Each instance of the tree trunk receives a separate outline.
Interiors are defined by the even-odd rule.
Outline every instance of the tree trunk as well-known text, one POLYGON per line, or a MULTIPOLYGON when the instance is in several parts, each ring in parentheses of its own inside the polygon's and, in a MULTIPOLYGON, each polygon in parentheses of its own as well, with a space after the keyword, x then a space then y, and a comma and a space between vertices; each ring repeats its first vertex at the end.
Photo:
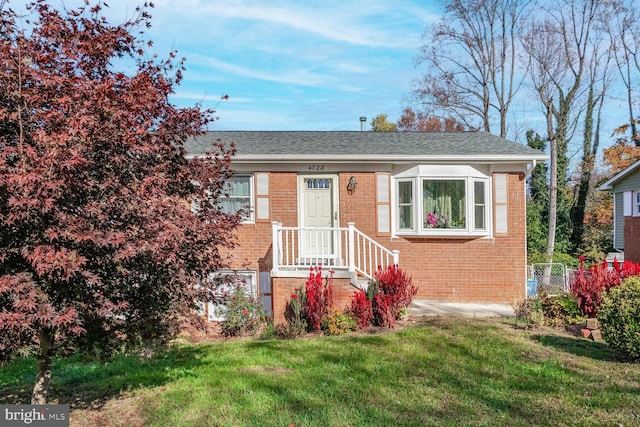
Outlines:
POLYGON ((593 87, 593 82, 589 88, 587 100, 587 106, 585 116, 585 126, 581 167, 580 181, 578 187, 578 193, 577 198, 572 207, 570 212, 570 216, 572 225, 571 241, 575 249, 581 246, 584 230, 584 219, 586 207, 587 196, 589 192, 591 176, 594 165, 594 158, 591 154, 592 150, 592 146, 591 141, 593 137, 593 118, 595 105, 593 87))
POLYGON ((31 404, 38 404, 42 405, 47 403, 47 397, 51 375, 51 369, 54 350, 53 351, 54 338, 52 330, 45 328, 41 328, 39 332, 39 349, 37 357, 37 374, 35 383, 32 394, 31 404))
POLYGON ((553 260, 557 220, 558 186, 558 142, 555 134, 553 130, 552 100, 549 100, 547 106, 547 129, 549 137, 550 155, 550 174, 549 197, 549 207, 547 244, 546 255, 546 260, 549 265, 545 268, 543 276, 543 285, 549 285, 551 272, 550 264, 553 260))

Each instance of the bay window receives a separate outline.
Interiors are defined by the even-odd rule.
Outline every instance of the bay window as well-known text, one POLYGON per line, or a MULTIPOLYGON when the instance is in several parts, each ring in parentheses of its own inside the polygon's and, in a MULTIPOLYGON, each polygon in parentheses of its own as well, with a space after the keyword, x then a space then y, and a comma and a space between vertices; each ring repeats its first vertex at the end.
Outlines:
POLYGON ((446 236, 462 237, 470 235, 485 236, 490 234, 490 196, 489 177, 470 167, 436 167, 418 166, 395 176, 395 233, 399 235, 446 236))

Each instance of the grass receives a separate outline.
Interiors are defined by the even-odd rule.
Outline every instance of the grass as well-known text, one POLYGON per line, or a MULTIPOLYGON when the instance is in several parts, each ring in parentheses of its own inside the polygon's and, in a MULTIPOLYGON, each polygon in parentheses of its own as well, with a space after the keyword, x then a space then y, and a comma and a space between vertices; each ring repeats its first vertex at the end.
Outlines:
MULTIPOLYGON (((640 365, 617 362, 606 346, 549 329, 529 331, 514 327, 513 321, 493 319, 432 318, 394 332, 280 341, 237 340, 202 344, 179 344, 149 360, 121 356, 106 364, 83 362, 77 358, 55 361, 51 397, 58 402, 72 404, 72 425, 229 426, 460 426, 591 426, 640 425, 640 365)), ((34 361, 22 359, 0 369, 0 403, 26 403, 34 374, 34 361)))

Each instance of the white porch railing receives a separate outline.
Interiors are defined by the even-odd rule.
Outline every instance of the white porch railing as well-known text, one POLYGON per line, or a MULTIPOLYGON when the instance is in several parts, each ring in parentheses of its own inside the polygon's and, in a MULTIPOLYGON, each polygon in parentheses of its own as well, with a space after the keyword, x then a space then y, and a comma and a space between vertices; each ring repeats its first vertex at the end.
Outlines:
POLYGON ((284 271, 306 270, 311 266, 326 266, 332 269, 348 271, 371 280, 379 266, 385 269, 390 265, 397 265, 399 261, 399 250, 389 250, 363 233, 355 227, 355 223, 350 222, 347 227, 284 227, 280 222, 272 222, 273 260, 272 274, 284 271))

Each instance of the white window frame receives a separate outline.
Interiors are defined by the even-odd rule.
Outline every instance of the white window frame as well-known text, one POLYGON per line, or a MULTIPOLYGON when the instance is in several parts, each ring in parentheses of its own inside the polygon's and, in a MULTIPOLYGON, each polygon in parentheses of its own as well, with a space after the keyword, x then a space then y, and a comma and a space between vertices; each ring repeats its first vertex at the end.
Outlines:
POLYGON ((472 190, 472 202, 470 207, 472 214, 471 222, 473 221, 470 225, 472 232, 477 232, 484 233, 488 231, 490 227, 488 222, 490 217, 489 212, 489 208, 491 205, 491 200, 489 197, 489 192, 490 180, 487 178, 482 179, 476 178, 469 178, 470 182, 470 187, 472 190), (484 200, 481 204, 476 202, 475 197, 476 190, 474 186, 478 183, 482 183, 484 186, 484 200), (483 214, 484 226, 480 228, 476 228, 476 208, 481 205, 483 208, 483 214))
POLYGON ((416 233, 417 228, 416 225, 416 181, 414 177, 409 179, 396 179, 394 184, 395 192, 393 199, 395 208, 396 218, 394 230, 399 234, 402 233, 408 233, 412 234, 416 233), (411 183, 411 202, 403 204, 403 207, 407 206, 411 206, 411 213, 412 217, 408 227, 400 228, 400 221, 401 217, 400 213, 399 192, 400 194, 399 188, 401 183, 411 183))
MULTIPOLYGON (((231 179, 236 178, 248 178, 249 188, 249 197, 248 195, 249 203, 245 208, 248 215, 243 216, 241 223, 255 223, 255 199, 254 176, 251 174, 236 174, 226 182, 229 183, 231 179)), ((229 196, 224 196, 220 199, 243 199, 247 196, 235 196, 230 194, 229 196)))
MULTIPOLYGON (((257 272, 250 270, 245 270, 241 271, 221 271, 217 273, 217 276, 224 276, 228 275, 237 277, 238 281, 233 282, 228 285, 220 285, 217 292, 224 292, 233 289, 236 283, 241 283, 242 279, 244 279, 251 296, 257 299, 258 297, 258 293, 257 272)), ((226 317, 223 312, 224 310, 224 306, 210 301, 207 304, 207 317, 209 321, 218 321, 218 322, 226 320, 226 317)))
POLYGON ((491 180, 490 176, 476 171, 472 168, 467 166, 440 168, 435 167, 436 171, 444 170, 449 173, 427 173, 431 167, 425 165, 421 165, 393 178, 392 194, 394 219, 394 225, 393 234, 400 237, 404 236, 421 237, 490 237, 492 233, 492 222, 493 210, 491 180), (424 210, 423 184, 424 180, 451 181, 456 180, 464 182, 465 194, 465 228, 430 228, 424 226, 424 218, 426 214, 424 210), (403 182, 412 182, 413 209, 412 214, 413 223, 411 228, 400 228, 399 184, 403 182), (484 228, 475 228, 475 185, 478 181, 484 184, 484 228))
POLYGON ((633 216, 640 216, 640 190, 633 192, 633 216))

